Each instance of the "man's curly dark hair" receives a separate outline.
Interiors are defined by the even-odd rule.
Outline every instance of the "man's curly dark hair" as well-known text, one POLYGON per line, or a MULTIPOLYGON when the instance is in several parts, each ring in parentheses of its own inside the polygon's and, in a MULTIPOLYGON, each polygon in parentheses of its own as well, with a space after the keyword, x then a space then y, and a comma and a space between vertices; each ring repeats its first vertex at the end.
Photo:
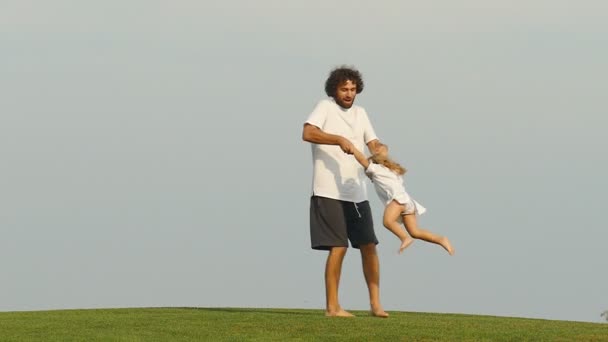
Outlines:
POLYGON ((336 68, 331 71, 329 76, 326 81, 325 86, 325 91, 328 96, 335 97, 338 86, 345 82, 349 80, 355 84, 357 89, 356 92, 358 94, 362 92, 364 88, 364 83, 360 72, 353 67, 341 66, 336 68))

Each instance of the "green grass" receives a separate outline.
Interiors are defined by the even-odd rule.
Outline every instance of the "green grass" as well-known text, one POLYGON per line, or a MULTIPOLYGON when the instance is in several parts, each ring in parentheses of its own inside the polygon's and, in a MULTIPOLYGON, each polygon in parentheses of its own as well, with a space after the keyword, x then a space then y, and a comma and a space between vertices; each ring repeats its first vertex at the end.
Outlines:
POLYGON ((0 341, 244 341, 282 341, 287 340, 310 341, 318 340, 337 341, 341 340, 356 341, 608 341, 608 324, 453 314, 442 314, 399 312, 391 312, 391 318, 383 319, 371 317, 365 312, 352 311, 359 317, 351 318, 325 318, 322 310, 276 309, 201 308, 141 308, 130 309, 68 310, 0 313, 0 341))

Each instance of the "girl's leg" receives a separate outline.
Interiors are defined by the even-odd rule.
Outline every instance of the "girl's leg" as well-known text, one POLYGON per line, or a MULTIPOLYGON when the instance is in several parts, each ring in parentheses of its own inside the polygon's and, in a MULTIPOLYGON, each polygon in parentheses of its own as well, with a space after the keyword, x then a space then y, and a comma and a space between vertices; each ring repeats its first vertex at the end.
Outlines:
POLYGON ((447 237, 441 236, 433 233, 429 231, 418 227, 417 225, 416 214, 408 214, 402 216, 405 227, 408 233, 414 238, 441 245, 450 255, 454 255, 454 250, 450 242, 447 237))
POLYGON ((405 208, 400 204, 393 200, 389 205, 386 206, 384 213, 383 222, 384 226, 394 234, 401 240, 401 244, 399 249, 399 253, 402 253, 404 249, 408 247, 413 241, 413 240, 406 232, 398 221, 397 221, 401 214, 405 208))

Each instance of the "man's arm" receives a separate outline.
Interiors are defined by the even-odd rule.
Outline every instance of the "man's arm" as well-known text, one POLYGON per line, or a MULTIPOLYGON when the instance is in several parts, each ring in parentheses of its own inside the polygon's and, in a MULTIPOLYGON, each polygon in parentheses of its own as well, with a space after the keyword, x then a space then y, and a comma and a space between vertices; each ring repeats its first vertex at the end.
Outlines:
POLYGON ((371 154, 374 154, 375 150, 381 145, 382 145, 378 139, 376 139, 369 141, 367 144, 369 150, 371 154))
POLYGON ((353 154, 355 148, 353 144, 347 139, 341 136, 327 133, 323 132, 319 127, 312 125, 308 123, 305 123, 303 128, 302 139, 308 142, 318 144, 335 145, 339 145, 344 152, 348 154, 353 154))

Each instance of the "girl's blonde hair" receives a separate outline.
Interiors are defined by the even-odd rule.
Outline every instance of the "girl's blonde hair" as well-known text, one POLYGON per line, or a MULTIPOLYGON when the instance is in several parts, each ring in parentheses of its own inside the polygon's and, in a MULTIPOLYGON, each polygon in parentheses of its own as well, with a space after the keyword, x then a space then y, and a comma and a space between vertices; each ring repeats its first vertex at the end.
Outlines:
MULTIPOLYGON (((385 157, 379 155, 378 153, 374 153, 371 157, 368 158, 370 162, 371 162, 382 165, 386 167, 390 170, 396 173, 396 174, 401 175, 405 174, 408 171, 398 163, 393 160, 387 156, 385 157)), ((389 147, 385 145, 387 148, 389 147)))

